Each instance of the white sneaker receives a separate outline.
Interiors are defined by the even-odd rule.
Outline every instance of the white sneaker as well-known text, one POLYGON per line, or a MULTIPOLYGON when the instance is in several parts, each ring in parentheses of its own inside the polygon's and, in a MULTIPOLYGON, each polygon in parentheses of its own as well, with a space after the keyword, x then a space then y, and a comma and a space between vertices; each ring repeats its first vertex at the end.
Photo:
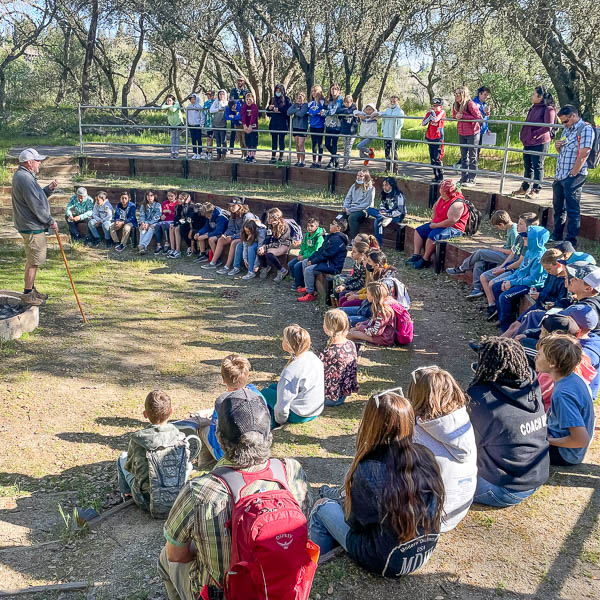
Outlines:
POLYGON ((207 158, 207 154, 204 152, 203 152, 199 155, 199 159, 204 160, 208 159, 207 158))
POLYGON ((217 274, 222 274, 220 275, 228 274, 230 270, 230 267, 226 266, 224 266, 216 271, 217 274))
POLYGON ((197 159, 197 154, 193 153, 195 154, 192 154, 191 159, 197 159))
POLYGON ((232 277, 240 273, 240 268, 233 268, 232 270, 231 268, 227 274, 228 276, 232 277))
POLYGON ((192 256, 192 248, 190 247, 188 247, 186 254, 188 257, 192 256))
POLYGON ((389 226, 392 221, 392 218, 388 217, 384 217, 381 222, 381 226, 385 228, 385 227, 389 226))
POLYGON ((248 272, 246 275, 242 276, 241 280, 242 279, 247 280, 252 279, 256 277, 256 273, 252 272, 248 272))
POLYGON ((207 152, 206 159, 208 160, 212 160, 212 154, 208 153, 207 152))

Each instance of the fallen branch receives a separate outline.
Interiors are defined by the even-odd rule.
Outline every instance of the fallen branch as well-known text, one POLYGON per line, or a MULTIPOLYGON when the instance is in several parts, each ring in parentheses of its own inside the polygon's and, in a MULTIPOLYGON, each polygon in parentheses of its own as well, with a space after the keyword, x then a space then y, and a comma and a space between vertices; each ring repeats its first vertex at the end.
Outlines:
POLYGON ((54 540, 32 545, 28 545, 10 546, 0 547, 0 553, 16 551, 21 550, 35 549, 46 546, 61 543, 62 540, 54 540))
POLYGON ((116 513, 134 504, 134 499, 130 499, 106 511, 100 515, 86 522, 87 526, 91 529, 95 528, 97 526, 107 519, 111 517, 116 513))
POLYGON ((0 590, 0 597, 6 597, 44 592, 53 591, 58 591, 63 592, 84 590, 91 586, 96 585, 89 582, 85 582, 75 582, 37 586, 31 586, 27 588, 23 588, 14 590, 0 590))

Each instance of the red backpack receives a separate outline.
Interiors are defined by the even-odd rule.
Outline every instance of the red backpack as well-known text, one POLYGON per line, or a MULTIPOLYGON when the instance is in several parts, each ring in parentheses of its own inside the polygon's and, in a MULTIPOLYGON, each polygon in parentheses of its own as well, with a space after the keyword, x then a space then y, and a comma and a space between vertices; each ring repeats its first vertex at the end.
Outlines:
POLYGON ((226 600, 308 600, 319 556, 319 547, 308 539, 308 526, 307 521, 298 503, 289 489, 284 463, 276 459, 271 459, 267 467, 259 472, 247 472, 226 467, 217 468, 212 473, 226 485, 234 502, 231 521, 227 525, 231 531, 231 556, 230 567, 224 578, 224 594, 226 600), (255 493, 242 497, 243 489, 257 480, 277 482, 282 488, 270 491, 259 490, 255 493))
POLYGON ((401 345, 405 345, 411 343, 413 340, 413 323, 410 314, 407 309, 397 302, 393 302, 389 304, 395 314, 396 322, 395 328, 396 332, 396 344, 401 345))

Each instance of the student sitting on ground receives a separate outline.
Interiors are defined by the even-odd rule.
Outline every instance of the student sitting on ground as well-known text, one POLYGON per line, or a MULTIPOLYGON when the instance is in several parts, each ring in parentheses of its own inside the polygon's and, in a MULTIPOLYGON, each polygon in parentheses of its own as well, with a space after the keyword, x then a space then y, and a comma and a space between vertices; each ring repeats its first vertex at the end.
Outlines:
POLYGON ((233 268, 228 272, 228 276, 232 277, 236 275, 241 271, 242 263, 247 267, 247 273, 240 278, 246 280, 255 278, 257 269, 256 260, 258 247, 263 246, 266 235, 266 226, 257 219, 248 219, 243 225, 240 237, 241 243, 236 247, 233 268))
POLYGON ((310 539, 318 545, 323 556, 339 545, 362 567, 373 573, 386 577, 396 577, 409 574, 427 563, 438 541, 444 501, 444 487, 438 463, 429 449, 413 441, 415 415, 409 402, 392 389, 370 397, 363 414, 356 441, 357 452, 346 476, 343 497, 338 499, 322 498, 315 503, 310 517, 310 539))
POLYGON ((100 236, 97 230, 97 226, 101 226, 104 234, 106 248, 109 248, 111 244, 110 227, 113 211, 112 204, 108 201, 106 192, 102 191, 97 194, 93 207, 92 216, 88 223, 88 228, 92 238, 91 245, 96 247, 100 242, 100 236))
POLYGON ((506 242, 501 247, 483 248, 477 250, 471 254, 457 267, 453 267, 446 269, 447 274, 452 275, 460 275, 472 270, 472 289, 467 298, 470 299, 478 298, 484 295, 481 285, 480 277, 489 267, 489 265, 497 265, 505 262, 517 240, 518 233, 517 228, 517 223, 513 223, 508 212, 504 210, 497 210, 492 215, 490 220, 492 225, 501 231, 506 233, 506 242))
POLYGON ((474 430, 478 453, 478 476, 474 502, 499 507, 515 505, 531 495, 548 480, 549 472, 548 443, 546 439, 546 417, 540 388, 535 375, 528 363, 524 350, 516 341, 498 337, 485 338, 479 349, 477 366, 473 380, 467 391, 470 398, 469 410, 474 430))
POLYGON ((371 207, 367 209, 367 214, 374 218, 374 234, 380 246, 383 242, 383 229, 393 223, 401 223, 404 219, 406 215, 406 201, 404 196, 398 188, 395 177, 386 177, 382 183, 382 190, 380 204, 378 209, 371 207))
POLYGON ((302 263, 305 259, 309 259, 316 251, 320 249, 325 238, 325 230, 319 226, 319 219, 311 218, 307 221, 306 230, 302 240, 298 256, 288 262, 288 269, 294 280, 294 289, 302 287, 304 282, 303 273, 303 267, 302 263))
POLYGON ((70 198, 65 210, 65 219, 68 225, 72 241, 78 241, 83 238, 78 228, 78 222, 87 226, 90 218, 92 217, 94 200, 88 194, 86 188, 80 186, 75 193, 70 198))
POLYGON ((357 368, 357 352, 355 344, 347 338, 349 330, 349 323, 347 315, 339 309, 328 310, 325 315, 323 329, 328 338, 327 347, 319 354, 324 366, 325 382, 325 407, 340 406, 350 394, 358 391, 357 368))
POLYGON ((160 222, 155 226, 156 248, 154 254, 157 255, 163 252, 167 255, 170 253, 169 230, 174 220, 176 208, 178 203, 176 191, 170 190, 167 193, 167 197, 161 206, 161 213, 160 222), (164 247, 161 245, 163 236, 165 236, 164 247))
POLYGON ((139 226, 140 232, 138 249, 140 254, 144 254, 154 235, 155 228, 160 221, 162 212, 161 205, 153 191, 147 191, 145 195, 144 199, 140 208, 140 213, 139 226))
POLYGON ((554 386, 548 418, 548 441, 550 445, 550 464, 561 466, 569 466, 580 464, 584 458, 593 436, 595 420, 593 400, 589 386, 574 370, 582 360, 582 349, 577 340, 571 336, 554 333, 540 340, 536 360, 536 369, 540 372, 549 373, 554 381, 554 386))
POLYGON ((122 192, 120 196, 120 201, 116 206, 113 215, 113 219, 109 229, 111 237, 115 245, 115 251, 119 252, 123 251, 133 229, 137 227, 136 211, 136 207, 135 203, 131 201, 128 192, 122 192), (118 232, 122 232, 119 240, 118 232))
POLYGON ((259 260, 260 269, 259 278, 266 279, 272 268, 278 273, 273 281, 280 283, 287 274, 289 270, 281 264, 280 258, 287 257, 292 242, 290 226, 284 218, 281 210, 277 208, 272 208, 267 211, 267 230, 265 240, 262 246, 259 246, 257 252, 259 260))
POLYGON ((194 236, 200 255, 194 262, 199 263, 209 261, 209 254, 207 246, 209 238, 217 239, 221 237, 228 227, 229 213, 221 208, 216 206, 209 202, 202 204, 202 213, 207 219, 205 226, 200 229, 194 236))
POLYGON ((563 253, 563 257, 567 264, 580 263, 587 263, 592 265, 596 265, 596 261, 594 257, 587 253, 575 250, 572 243, 568 241, 562 241, 554 247, 563 253))
POLYGON ((293 324, 286 327, 283 332, 282 349, 291 356, 278 381, 261 391, 266 400, 272 415, 272 423, 273 427, 287 423, 300 423, 313 420, 321 414, 324 404, 324 371, 323 364, 315 354, 310 350, 311 340, 309 333, 297 324, 293 324))
MULTIPOLYGON (((167 542, 159 557, 158 572, 165 585, 168 597, 183 600, 196 600, 200 598, 221 598, 226 575, 230 574, 232 547, 231 530, 234 502, 231 491, 223 480, 223 467, 235 469, 241 476, 254 479, 244 490, 240 491, 240 496, 282 489, 281 485, 272 479, 282 478, 306 516, 310 510, 311 494, 307 478, 300 464, 295 459, 270 459, 272 439, 269 414, 262 400, 256 397, 241 400, 229 396, 221 403, 218 413, 217 437, 225 455, 217 467, 218 471, 191 479, 183 488, 169 515, 163 530, 167 542)), ((299 531, 295 528, 285 540, 290 542, 289 552, 299 553, 306 550, 306 536, 298 535, 299 531)), ((252 590, 248 598, 257 598, 256 590, 252 590)), ((272 579, 274 573, 269 573, 267 578, 272 579)))
POLYGON ((217 461, 223 458, 223 452, 217 437, 217 428, 218 414, 221 404, 227 399, 235 399, 239 401, 247 400, 256 397, 261 399, 266 404, 264 397, 254 385, 248 382, 250 374, 251 365, 247 358, 239 354, 230 354, 221 361, 221 375, 223 383, 228 390, 219 396, 215 402, 213 413, 210 419, 205 419, 195 416, 199 424, 198 434, 207 452, 202 452, 200 463, 204 465, 212 459, 217 461))
POLYGON ((356 180, 347 193, 343 203, 343 212, 348 220, 349 239, 352 241, 357 234, 361 223, 365 221, 367 216, 367 210, 374 206, 375 190, 370 173, 366 168, 357 172, 356 180))
MULTIPOLYGON (((321 273, 326 274, 335 274, 340 273, 343 269, 347 253, 348 239, 345 233, 347 226, 346 220, 341 218, 336 218, 331 223, 329 229, 329 233, 326 237, 320 249, 307 258, 302 261, 303 277, 304 286, 297 287, 297 292, 303 294, 297 300, 300 302, 310 302, 316 299, 315 281, 317 274, 321 273)), ((300 284, 300 278, 295 282, 300 284)))
POLYGON ((466 515, 472 502, 477 483, 477 451, 473 429, 466 407, 468 399, 450 373, 435 366, 418 368, 411 373, 411 381, 407 395, 415 412, 416 422, 413 441, 430 449, 435 456, 440 468, 445 490, 444 512, 441 527, 441 533, 453 530, 466 515))
POLYGON ((516 269, 522 264, 526 247, 524 242, 529 226, 535 225, 539 224, 538 217, 534 212, 520 214, 517 223, 517 236, 514 244, 511 248, 511 251, 502 264, 486 271, 480 277, 481 287, 488 301, 487 318, 490 322, 497 317, 497 310, 495 304, 495 299, 492 290, 492 285, 511 276, 516 269))
POLYGON ((542 287, 547 275, 541 264, 541 258, 546 251, 545 245, 550 235, 546 229, 540 226, 530 226, 524 241, 527 249, 524 255, 522 264, 507 278, 502 281, 493 284, 492 288, 498 313, 500 331, 506 331, 514 319, 515 306, 518 299, 532 289, 542 287))
POLYGON ((174 425, 167 422, 173 412, 170 397, 164 392, 155 389, 146 396, 143 415, 153 426, 134 433, 130 439, 127 452, 123 452, 117 461, 117 468, 119 489, 124 497, 132 496, 136 504, 146 510, 151 511, 154 516, 166 516, 171 506, 192 470, 192 465, 189 461, 189 449, 183 433, 174 425), (154 459, 150 465, 148 458, 150 454, 154 459), (165 497, 171 501, 165 505, 165 497), (162 492, 155 495, 156 491, 162 492))
POLYGON ((195 210, 195 206, 191 201, 191 197, 189 193, 185 192, 181 192, 178 196, 178 203, 175 210, 174 220, 169 229, 169 237, 171 249, 167 255, 169 258, 176 259, 181 257, 182 240, 187 244, 187 234, 191 229, 191 220, 195 210))
POLYGON ((463 202, 464 197, 457 187, 453 179, 445 179, 440 186, 440 197, 434 205, 432 220, 416 228, 414 236, 414 255, 406 262, 416 269, 423 269, 432 265, 431 258, 435 251, 435 243, 460 236, 464 233, 469 215, 469 210, 467 204, 463 202))
POLYGON ((369 243, 355 239, 351 253, 351 257, 354 261, 352 272, 348 275, 339 275, 334 278, 334 293, 331 298, 335 308, 339 303, 339 299, 342 294, 346 294, 357 291, 365 287, 366 281, 366 263, 369 250, 370 252, 369 243))
POLYGON ((194 211, 191 217, 190 229, 188 235, 189 243, 192 255, 198 256, 200 252, 199 249, 198 244, 195 238, 196 234, 205 227, 209 220, 204 216, 202 203, 194 203, 194 211))

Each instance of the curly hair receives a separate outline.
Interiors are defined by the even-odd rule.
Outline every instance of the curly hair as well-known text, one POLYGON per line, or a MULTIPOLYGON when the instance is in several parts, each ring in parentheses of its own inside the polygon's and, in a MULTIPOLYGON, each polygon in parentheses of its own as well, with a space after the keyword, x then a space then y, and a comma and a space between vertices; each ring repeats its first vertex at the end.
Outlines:
POLYGON ((483 337, 479 351, 477 368, 471 385, 487 382, 492 382, 500 380, 521 381, 531 380, 532 374, 525 351, 519 342, 513 339, 495 336, 483 337))

